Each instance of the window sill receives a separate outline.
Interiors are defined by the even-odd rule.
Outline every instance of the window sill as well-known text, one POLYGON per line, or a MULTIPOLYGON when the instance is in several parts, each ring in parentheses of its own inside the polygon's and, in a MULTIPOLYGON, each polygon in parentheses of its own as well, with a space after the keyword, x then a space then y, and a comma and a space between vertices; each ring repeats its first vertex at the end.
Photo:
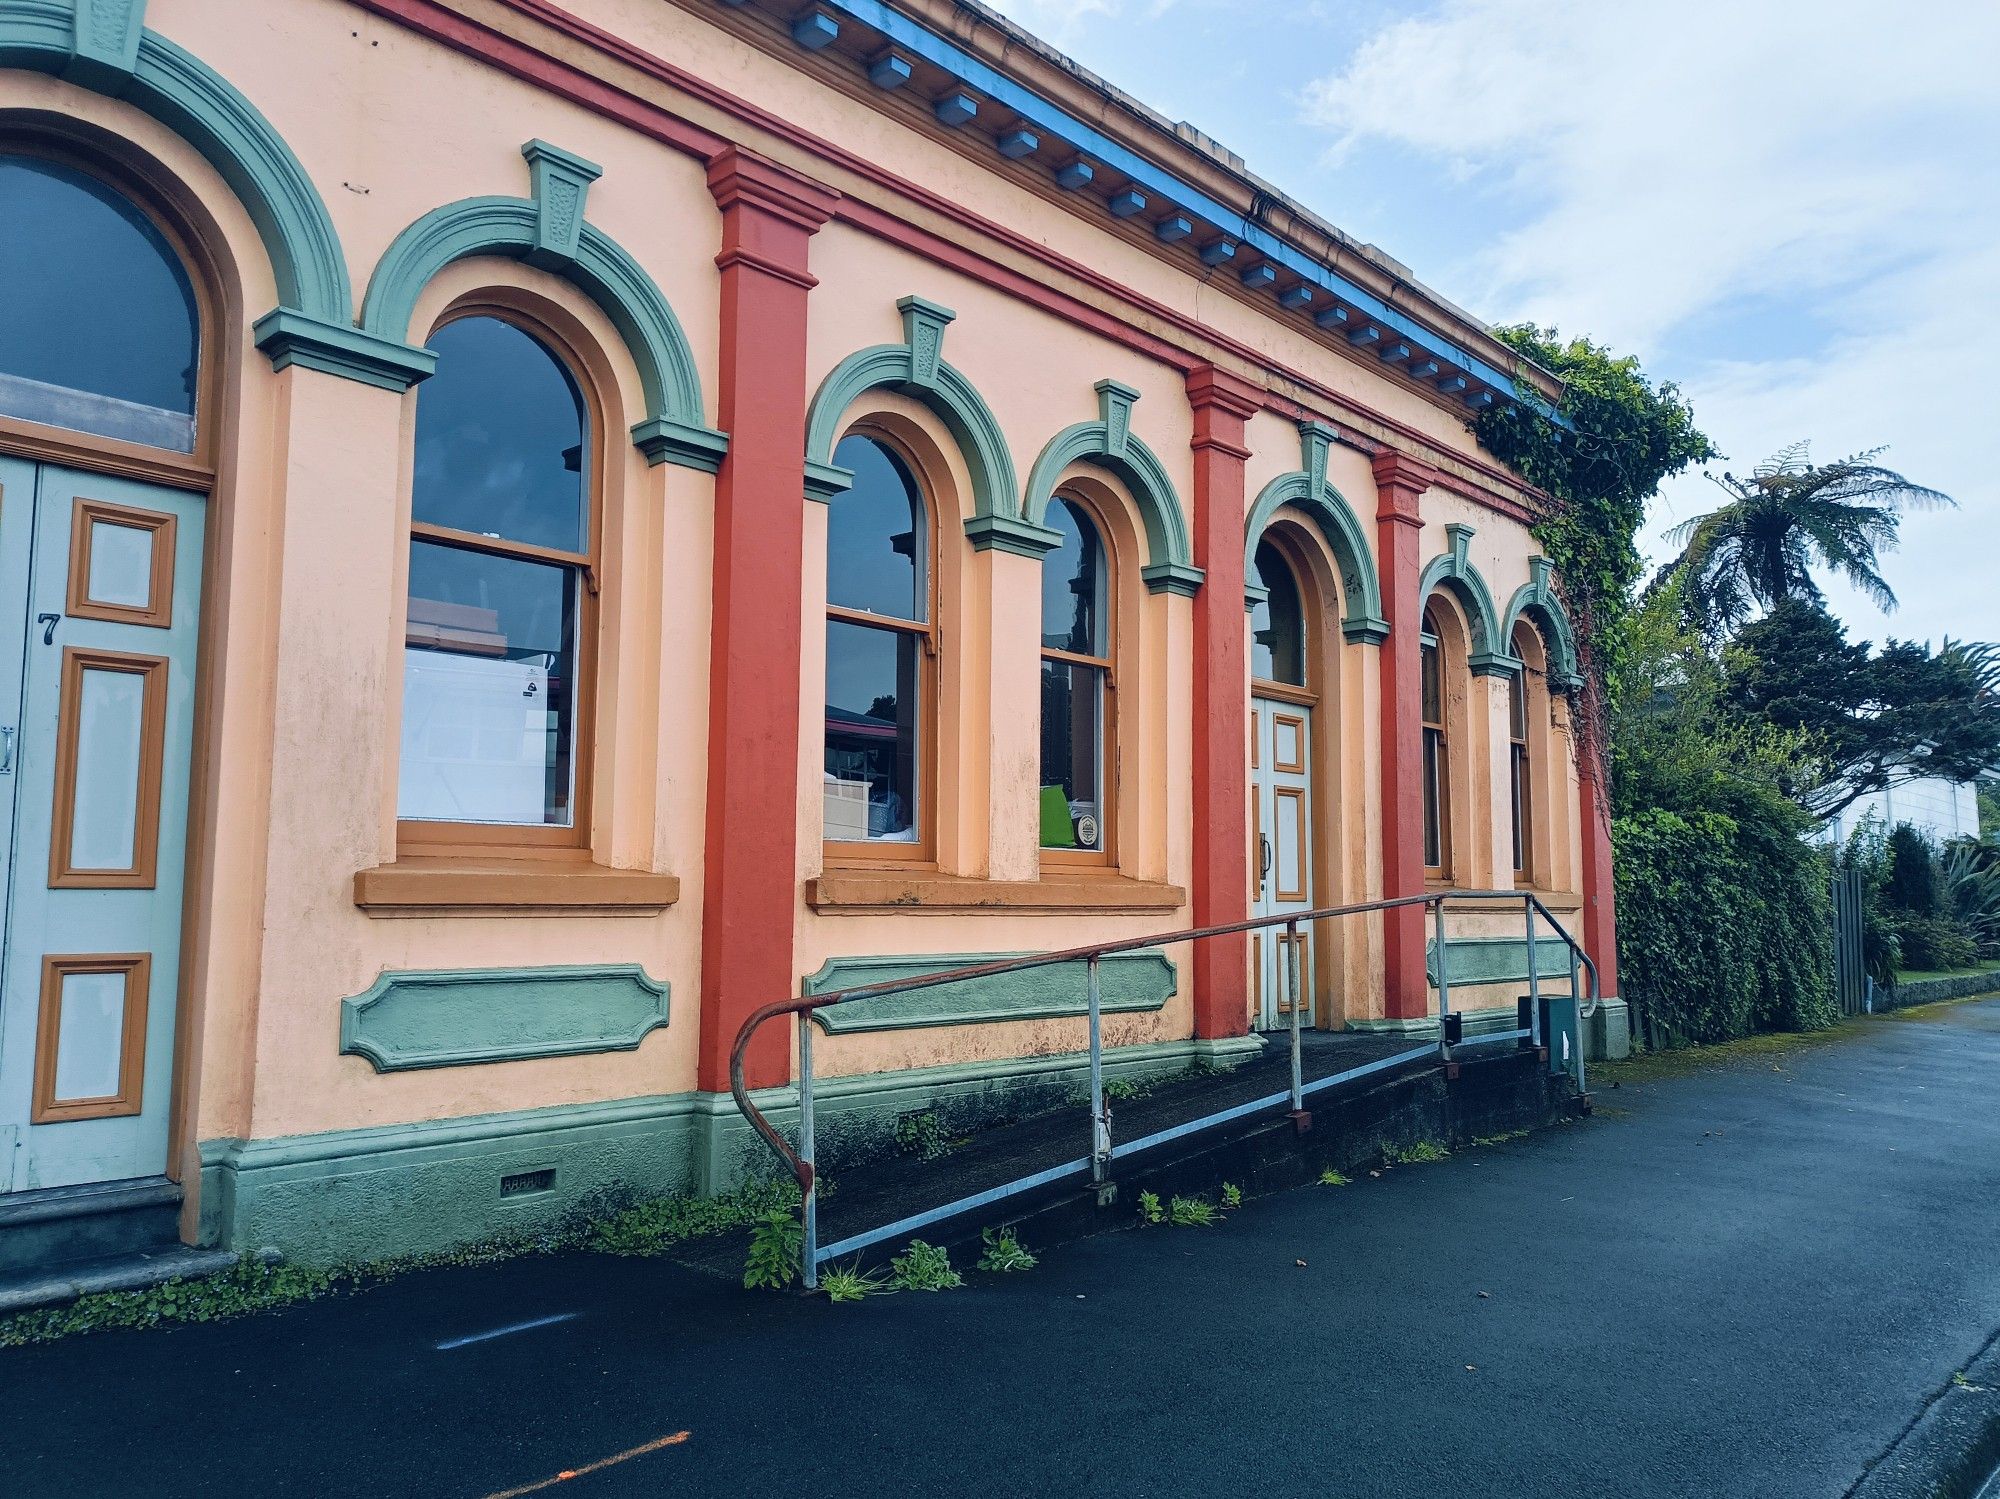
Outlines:
POLYGON ((1186 906, 1186 893, 1181 887, 1111 875, 1046 877, 1031 881, 995 881, 932 873, 846 869, 830 870, 806 884, 807 905, 824 914, 870 914, 886 912, 968 913, 1171 912, 1186 906))
POLYGON ((584 914, 649 915, 676 903, 681 885, 677 876, 579 862, 513 859, 409 858, 355 873, 354 903, 372 917, 464 916, 554 916, 584 914))

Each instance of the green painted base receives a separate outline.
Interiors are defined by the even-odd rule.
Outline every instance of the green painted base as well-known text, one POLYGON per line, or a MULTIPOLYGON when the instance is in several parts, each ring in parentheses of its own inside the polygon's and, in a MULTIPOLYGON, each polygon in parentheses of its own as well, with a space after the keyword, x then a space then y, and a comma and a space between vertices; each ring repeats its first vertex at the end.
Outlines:
MULTIPOLYGON (((1347 1029, 1366 1033, 1408 1036, 1414 1041, 1436 1041, 1440 1030, 1438 1016, 1434 1013, 1425 1017, 1404 1019, 1374 1019, 1349 1021, 1347 1029)), ((1473 1037, 1517 1029, 1519 1013, 1510 1007, 1459 1011, 1463 1018, 1463 1035, 1473 1037)))
MULTIPOLYGON (((276 1249, 297 1262, 321 1264, 439 1252, 478 1241, 534 1234, 617 1201, 691 1192, 713 1194, 774 1174, 778 1163, 724 1094, 681 1094, 262 1140, 215 1139, 202 1144, 201 1243, 241 1250, 276 1249)), ((827 1171, 893 1148, 895 1124, 909 1113, 935 1112, 955 1134, 1061 1105, 1081 1094, 1088 1076, 1087 1056, 1067 1054, 822 1079, 815 1089, 820 1161, 827 1171)), ((1261 1037, 1216 1042, 1183 1041, 1112 1049, 1103 1058, 1107 1077, 1136 1080, 1183 1070, 1197 1060, 1228 1066, 1263 1049, 1261 1037)), ((758 1105, 787 1133, 796 1128, 796 1091, 787 1086, 757 1094, 758 1105)))
POLYGON ((1586 1061, 1623 1060, 1631 1053, 1631 1026, 1628 1005, 1621 999, 1614 996, 1601 999, 1597 1013, 1584 1023, 1586 1061))

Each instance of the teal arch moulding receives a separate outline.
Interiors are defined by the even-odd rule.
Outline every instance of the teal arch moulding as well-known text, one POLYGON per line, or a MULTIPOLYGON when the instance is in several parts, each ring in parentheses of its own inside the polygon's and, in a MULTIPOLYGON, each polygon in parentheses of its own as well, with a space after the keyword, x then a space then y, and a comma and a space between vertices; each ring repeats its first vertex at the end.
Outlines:
POLYGON ((669 1023, 669 988, 632 965, 600 965, 522 969, 384 972, 366 992, 342 1001, 340 1053, 363 1056, 380 1072, 466 1065, 636 1049, 649 1032, 669 1023))
POLYGON ((1584 686, 1578 663, 1574 628, 1552 586, 1553 565, 1545 556, 1530 558, 1531 579, 1512 595, 1503 620, 1499 640, 1510 648, 1518 622, 1527 617, 1538 628, 1548 653, 1547 679, 1557 690, 1572 691, 1584 686))
POLYGON ((1015 508, 1016 478, 1012 457, 999 423, 970 380, 941 358, 945 329, 957 316, 952 310, 913 295, 897 302, 904 326, 904 343, 870 347, 847 357, 827 376, 814 396, 808 413, 805 460, 807 498, 825 502, 852 487, 853 475, 832 462, 842 417, 868 392, 884 388, 911 396, 936 412, 960 447, 973 487, 974 517, 965 524, 975 543, 1040 554, 1054 544, 1054 538, 1022 537, 1015 508))
POLYGON ((1202 583, 1204 572, 1193 564, 1186 519, 1177 494, 1159 459, 1131 430, 1131 410, 1140 393, 1108 378, 1096 384, 1100 413, 1098 421, 1075 424, 1058 433, 1042 451, 1030 472, 1021 520, 1053 540, 1055 534, 1042 524, 1062 474, 1072 463, 1089 462, 1108 470, 1124 482, 1139 508, 1151 559, 1140 571, 1149 590, 1192 597, 1202 583))
MULTIPOLYGON (((619 330, 639 370, 647 415, 630 433, 650 463, 671 462, 712 473, 720 467, 728 438, 704 424, 699 377, 688 341, 663 292, 627 251, 584 219, 588 186, 603 173, 595 164, 536 139, 520 148, 529 166, 532 198, 476 197, 441 206, 409 225, 389 247, 372 275, 363 306, 362 329, 375 340, 396 343, 408 337, 418 298, 438 272, 466 257, 490 254, 518 258, 567 278, 595 302, 619 330)), ((406 388, 430 371, 412 371, 398 388, 406 388)))
POLYGON ((260 235, 272 267, 281 304, 254 324, 255 341, 279 370, 295 363, 379 385, 427 372, 424 351, 362 333, 353 326, 352 293, 346 263, 330 214, 304 168, 267 119, 225 79, 183 49, 143 26, 145 0, 0 0, 0 68, 23 68, 53 73, 90 90, 127 101, 177 133, 210 163, 240 200, 260 235))
MULTIPOLYGON (((1390 627, 1382 615, 1379 583, 1373 557, 1360 524, 1346 498, 1327 480, 1327 459, 1335 433, 1324 424, 1311 420, 1300 422, 1301 468, 1272 481, 1257 495, 1246 522, 1245 577, 1249 577, 1257 546, 1276 513, 1287 504, 1299 505, 1323 533, 1339 573, 1344 608, 1342 632, 1349 642, 1379 644, 1388 637, 1390 627)), ((1254 586, 1246 585, 1246 602, 1253 606, 1260 601, 1254 586)))
POLYGON ((1475 675, 1505 675, 1519 671, 1522 663, 1506 651, 1507 636, 1501 632, 1499 618, 1490 589, 1469 556, 1469 544, 1475 532, 1472 526, 1456 523, 1446 525, 1448 550, 1428 562, 1419 580, 1419 613, 1434 591, 1443 588, 1451 592, 1465 610, 1472 632, 1467 664, 1475 675))

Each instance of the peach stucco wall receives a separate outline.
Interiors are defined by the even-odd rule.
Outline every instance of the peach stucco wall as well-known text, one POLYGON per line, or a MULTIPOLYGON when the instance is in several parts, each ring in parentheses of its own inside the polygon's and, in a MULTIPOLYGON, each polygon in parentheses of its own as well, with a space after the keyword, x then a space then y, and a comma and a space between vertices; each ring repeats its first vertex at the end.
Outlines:
MULTIPOLYGON (((232 380, 213 499, 193 891, 178 1140, 266 1137, 693 1089, 698 1016, 714 480, 683 467, 649 467, 621 436, 643 413, 636 370, 604 313, 561 278, 509 260, 467 260, 429 287, 406 336, 417 343, 454 301, 496 287, 539 307, 573 333, 604 424, 602 624, 593 849, 598 863, 679 875, 681 899, 661 915, 378 918, 355 907, 353 875, 396 858, 395 784, 414 397, 299 368, 276 374, 248 342, 247 322, 277 301, 257 232, 212 167, 137 109, 47 77, 8 75, 9 102, 89 121, 159 161, 209 211, 226 272, 232 380), (674 1021, 631 1052, 382 1075, 337 1051, 340 1003, 388 969, 434 969, 633 961, 673 987, 674 1021)), ((300 158, 335 218, 360 304, 372 266, 401 228, 451 199, 527 192, 520 143, 539 136, 602 164, 587 217, 634 254, 667 295, 691 344, 712 423, 719 354, 718 219, 699 160, 338 0, 256 7, 153 0, 147 21, 244 90, 300 158)), ((1456 455, 1477 454, 1462 418, 1222 286, 715 27, 694 10, 653 0, 572 0, 574 12, 910 180, 1378 410, 1456 455)), ((896 299, 914 293, 956 310, 943 350, 995 411, 1022 480, 1051 436, 1097 414, 1093 383, 1111 377, 1140 391, 1132 422, 1192 509, 1192 423, 1181 371, 961 272, 837 220, 812 242, 808 387, 858 348, 902 339, 896 299)), ((958 525, 972 510, 964 463, 936 418, 909 398, 884 395, 849 412, 900 432, 923 473, 943 540, 940 868, 995 882, 1037 878, 1036 744, 1039 564, 1005 552, 973 553, 958 525)), ((1193 601, 1143 589, 1140 521, 1115 480, 1078 470, 1108 510, 1118 568, 1121 873, 1186 888, 1192 871, 1193 601)), ((1024 951, 1172 928, 1191 915, 817 913, 802 892, 821 871, 820 778, 826 507, 800 500, 805 547, 797 814, 799 899, 789 934, 796 977, 842 955, 1024 951)), ((1291 512, 1278 517, 1321 595, 1322 899, 1364 901, 1381 891, 1380 669, 1377 649, 1341 640, 1337 575, 1315 527, 1291 512)), ((820 1065, 837 1073, 1077 1049, 1081 1023, 1051 1022, 839 1037, 820 1065)), ((1465 882, 1506 873, 1506 703, 1497 678, 1463 685, 1473 808, 1465 882)), ((1525 525, 1443 488, 1424 499, 1423 555, 1444 551, 1447 522, 1475 526, 1472 555, 1502 611, 1536 550, 1525 525)), ((1380 923, 1358 921, 1321 947, 1323 1022, 1382 1014, 1380 923)), ((1267 411, 1249 421, 1246 497, 1299 465, 1298 432, 1290 418, 1267 411)), ((1552 889, 1574 891, 1581 862, 1565 724, 1548 734, 1571 793, 1550 827, 1552 889)), ((1111 1043, 1186 1038, 1192 1029, 1188 954, 1174 950, 1181 990, 1161 1013, 1115 1019, 1111 1043)), ((1334 446, 1328 472, 1373 544, 1376 491, 1365 452, 1334 446)), ((744 130, 746 142, 871 202, 897 203, 889 186, 798 162, 800 151, 744 130)))

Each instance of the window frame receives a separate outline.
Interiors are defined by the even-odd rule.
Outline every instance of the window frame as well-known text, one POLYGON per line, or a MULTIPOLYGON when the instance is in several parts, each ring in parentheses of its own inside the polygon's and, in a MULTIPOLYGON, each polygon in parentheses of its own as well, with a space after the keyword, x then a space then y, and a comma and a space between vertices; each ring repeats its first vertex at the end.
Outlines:
MULTIPOLYGON (((449 324, 480 316, 508 323, 535 340, 564 370, 579 393, 583 409, 583 512, 587 549, 577 554, 418 522, 413 518, 416 418, 410 421, 410 480, 405 511, 407 546, 423 541, 487 555, 575 568, 577 575, 575 701, 570 750, 572 772, 571 815, 568 825, 475 823, 396 818, 398 855, 587 858, 593 846, 602 545, 604 532, 605 466, 610 457, 603 400, 583 353, 546 318, 540 317, 497 287, 458 298, 437 317, 424 340, 426 346, 449 324)), ((404 556, 402 639, 407 650, 409 590, 407 549, 404 556)), ((420 401, 420 384, 412 393, 420 401)))
POLYGON ((1299 609, 1300 684, 1294 684, 1255 675, 1254 609, 1246 612, 1246 628, 1250 635, 1249 658, 1253 665, 1250 675, 1253 695, 1307 707, 1317 707, 1321 696, 1316 689, 1317 647, 1309 621, 1311 613, 1307 605, 1306 581, 1301 565, 1271 532, 1267 532, 1259 541, 1257 552, 1268 547, 1288 573, 1299 609))
MULTIPOLYGON (((1053 661, 1100 670, 1104 681, 1100 752, 1100 832, 1097 849, 1050 848, 1037 843, 1040 864, 1074 871, 1118 869, 1119 802, 1123 791, 1119 751, 1117 677, 1122 634, 1118 625, 1121 604, 1120 557, 1113 530, 1101 508, 1085 494, 1073 489, 1060 489, 1049 503, 1067 502, 1084 516, 1095 535, 1102 555, 1103 605, 1100 611, 1105 654, 1092 656, 1042 645, 1039 599, 1037 613, 1037 681, 1045 663, 1053 661)), ((1035 808, 1035 826, 1040 829, 1039 807, 1035 808)), ((1049 559, 1045 555, 1040 565, 1046 569, 1049 559)), ((1037 765, 1037 795, 1041 783, 1037 765)))
POLYGON ((1422 830, 1424 874, 1427 881, 1448 882, 1453 864, 1451 758, 1449 662, 1441 627, 1432 605, 1427 603, 1422 612, 1419 654, 1419 708, 1422 742, 1420 763, 1427 825, 1422 830), (1427 663, 1434 665, 1437 690, 1437 718, 1430 718, 1423 701, 1427 663), (1436 846, 1437 861, 1431 859, 1433 840, 1436 846))
MULTIPOLYGON (((832 604, 830 578, 823 580, 824 625, 839 623, 914 637, 919 641, 918 711, 916 717, 918 744, 915 758, 917 838, 911 841, 826 839, 822 812, 823 865, 834 868, 857 866, 931 869, 937 866, 939 800, 937 782, 942 640, 940 623, 940 528, 933 484, 915 455, 881 426, 864 418, 849 425, 835 442, 834 451, 849 438, 863 438, 883 448, 901 469, 923 512, 925 539, 921 558, 923 621, 918 622, 832 604)), ((832 512, 842 497, 835 495, 828 505, 828 564, 830 568, 832 512)), ((826 705, 824 680, 820 690, 822 719, 826 705)), ((822 726, 821 760, 824 764, 824 730, 822 726)))
POLYGON ((222 409, 226 362, 235 335, 222 333, 226 321, 233 331, 234 321, 218 287, 225 283, 207 241, 214 229, 204 210, 157 167, 116 141, 103 146, 86 134, 82 121, 40 121, 0 127, 0 153, 45 161, 89 177, 143 214, 174 254, 194 293, 197 321, 192 447, 187 453, 0 413, 0 451, 30 459, 192 490, 211 491, 216 480, 217 411, 222 409))
POLYGON ((1517 887, 1533 887, 1535 874, 1534 839, 1534 769, 1530 723, 1531 702, 1526 663, 1509 676, 1510 807, 1512 822, 1513 879, 1517 887))

